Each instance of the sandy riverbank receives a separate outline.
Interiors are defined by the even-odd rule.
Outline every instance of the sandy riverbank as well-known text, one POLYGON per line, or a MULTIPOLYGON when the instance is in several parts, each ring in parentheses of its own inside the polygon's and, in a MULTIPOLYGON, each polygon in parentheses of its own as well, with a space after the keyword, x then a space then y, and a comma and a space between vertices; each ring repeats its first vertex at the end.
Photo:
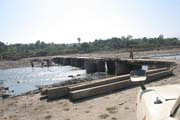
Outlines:
MULTIPOLYGON (((136 105, 135 107, 136 99, 136 95, 138 91, 139 87, 135 87, 137 88, 128 89, 123 91, 116 92, 112 94, 107 95, 98 97, 84 101, 80 101, 75 103, 72 102, 67 99, 63 99, 55 101, 50 102, 46 102, 45 100, 41 101, 39 100, 40 96, 39 94, 35 94, 6 99, 5 101, 0 101, 0 119, 3 120, 3 119, 10 120, 45 120, 43 119, 50 120, 99 120, 103 119, 110 120, 135 120, 136 114, 136 105)), ((149 84, 146 86, 156 86, 168 84, 180 84, 180 65, 178 65, 177 69, 174 71, 175 75, 171 77, 155 82, 149 84)))
MULTIPOLYGON (((45 100, 40 101, 40 95, 38 94, 32 94, 21 96, 20 96, 13 98, 9 98, 5 100, 0 100, 0 120, 99 120, 103 119, 108 120, 135 120, 136 118, 136 95, 138 91, 141 88, 137 87, 121 91, 118 91, 112 94, 108 94, 103 96, 99 96, 92 99, 90 99, 83 101, 79 101, 75 103, 72 102, 67 99, 62 99, 55 101, 48 102, 45 100)), ((173 60, 176 61, 178 65, 176 69, 174 71, 174 76, 159 80, 159 81, 154 82, 147 85, 145 86, 156 86, 170 84, 180 84, 180 60, 173 60)))

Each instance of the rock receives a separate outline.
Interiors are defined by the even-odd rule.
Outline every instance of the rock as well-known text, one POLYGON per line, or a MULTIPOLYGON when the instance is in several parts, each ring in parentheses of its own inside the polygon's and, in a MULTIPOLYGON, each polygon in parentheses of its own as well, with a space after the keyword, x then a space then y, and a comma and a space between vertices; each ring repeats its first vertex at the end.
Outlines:
POLYGON ((68 75, 68 77, 74 78, 74 76, 72 75, 68 75))
POLYGON ((9 87, 4 87, 4 90, 9 90, 9 87))
POLYGON ((11 96, 9 93, 3 93, 2 96, 3 99, 7 98, 11 96))
POLYGON ((81 76, 81 74, 77 74, 76 76, 81 76))

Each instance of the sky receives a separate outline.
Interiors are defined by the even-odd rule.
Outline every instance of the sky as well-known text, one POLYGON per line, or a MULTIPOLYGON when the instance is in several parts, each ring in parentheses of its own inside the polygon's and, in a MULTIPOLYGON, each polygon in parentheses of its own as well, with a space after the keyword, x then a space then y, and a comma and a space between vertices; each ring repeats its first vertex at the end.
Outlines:
POLYGON ((47 43, 51 42, 58 43, 76 43, 79 36, 82 42, 94 41, 96 39, 105 39, 115 37, 119 37, 124 36, 131 35, 135 38, 150 37, 156 37, 162 34, 166 37, 180 37, 180 0, 0 0, 0 41, 7 43, 33 43, 39 40, 43 41, 47 43))

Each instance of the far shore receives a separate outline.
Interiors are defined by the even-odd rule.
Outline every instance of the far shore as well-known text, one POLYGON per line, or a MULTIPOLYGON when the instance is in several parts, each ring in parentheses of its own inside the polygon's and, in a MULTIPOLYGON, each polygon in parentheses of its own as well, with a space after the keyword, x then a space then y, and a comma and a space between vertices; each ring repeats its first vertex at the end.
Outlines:
MULTIPOLYGON (((31 67, 30 60, 37 59, 41 59, 57 57, 58 55, 56 56, 51 56, 39 57, 25 58, 17 60, 0 60, 0 69, 5 69, 16 68, 27 67, 31 67)), ((102 57, 119 58, 129 58, 129 52, 125 52, 116 50, 117 51, 110 51, 112 52, 108 51, 109 52, 105 51, 91 53, 81 54, 72 54, 66 56, 76 57, 78 56, 79 57, 102 57)), ((139 52, 141 51, 134 52, 134 54, 135 58, 140 59, 138 58, 143 58, 147 59, 151 58, 151 56, 155 55, 159 55, 163 54, 162 55, 166 54, 171 55, 171 54, 174 55, 178 53, 179 55, 180 53, 180 49, 174 48, 176 49, 166 50, 160 50, 156 51, 158 50, 147 51, 143 51, 139 52)))

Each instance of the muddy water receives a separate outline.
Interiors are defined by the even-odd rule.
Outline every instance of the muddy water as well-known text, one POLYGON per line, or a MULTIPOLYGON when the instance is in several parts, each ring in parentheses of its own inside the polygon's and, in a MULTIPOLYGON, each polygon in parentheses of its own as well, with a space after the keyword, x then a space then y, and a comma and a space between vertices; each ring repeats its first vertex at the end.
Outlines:
POLYGON ((2 85, 9 87, 9 91, 15 91, 10 94, 17 95, 33 90, 37 89, 37 87, 35 86, 54 84, 52 83, 57 83, 71 79, 72 78, 68 77, 70 75, 77 76, 77 74, 79 74, 81 75, 77 77, 80 78, 86 77, 86 73, 85 70, 81 70, 81 69, 69 66, 53 66, 55 67, 43 68, 38 67, 30 68, 32 67, 18 68, 8 69, 4 70, 0 70, 0 82, 4 84, 2 85))

